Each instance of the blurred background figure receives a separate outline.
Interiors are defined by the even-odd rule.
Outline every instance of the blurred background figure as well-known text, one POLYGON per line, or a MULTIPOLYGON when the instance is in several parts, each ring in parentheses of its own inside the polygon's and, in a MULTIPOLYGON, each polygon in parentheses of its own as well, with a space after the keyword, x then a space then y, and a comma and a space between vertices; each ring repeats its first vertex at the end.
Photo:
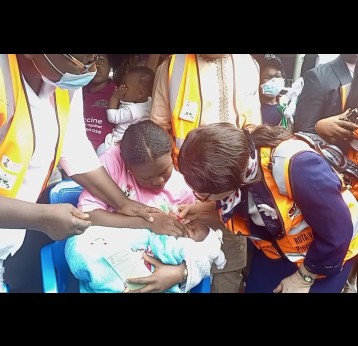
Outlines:
POLYGON ((91 142, 96 151, 98 147, 102 142, 103 143, 107 134, 112 132, 114 125, 108 121, 106 111, 110 97, 111 97, 115 89, 115 84, 109 76, 112 68, 112 58, 110 54, 100 54, 97 63, 96 61, 97 72, 94 78, 87 86, 83 88, 83 97, 84 117, 86 128, 87 137, 91 142))

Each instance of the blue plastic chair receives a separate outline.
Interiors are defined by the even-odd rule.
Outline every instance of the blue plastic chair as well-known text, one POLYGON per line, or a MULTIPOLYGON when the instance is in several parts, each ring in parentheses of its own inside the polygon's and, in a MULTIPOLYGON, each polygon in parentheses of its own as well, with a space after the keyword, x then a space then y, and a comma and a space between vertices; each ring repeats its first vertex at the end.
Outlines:
MULTIPOLYGON (((66 240, 61 240, 45 246, 41 250, 41 264, 43 289, 44 293, 62 293, 79 292, 79 283, 70 270, 66 260, 64 252, 66 240)), ((83 188, 72 180, 68 179, 60 182, 50 189, 49 194, 49 201, 51 204, 58 203, 70 203, 75 206, 77 205, 79 196, 83 188)), ((199 284, 190 291, 192 293, 210 293, 210 276, 202 280, 199 284)))
MULTIPOLYGON (((43 291, 46 293, 62 293, 79 292, 78 281, 71 272, 65 258, 64 251, 66 240, 61 240, 45 246, 41 249, 41 261, 42 279, 43 291)), ((79 196, 83 188, 72 180, 68 179, 58 183, 49 190, 49 203, 53 204, 58 203, 69 203, 75 206, 77 206, 79 196)))

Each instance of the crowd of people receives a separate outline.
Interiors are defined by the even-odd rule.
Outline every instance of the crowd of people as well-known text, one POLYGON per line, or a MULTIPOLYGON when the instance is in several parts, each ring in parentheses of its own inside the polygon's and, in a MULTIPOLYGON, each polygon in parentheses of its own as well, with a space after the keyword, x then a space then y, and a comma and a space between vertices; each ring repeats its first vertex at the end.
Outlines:
POLYGON ((275 54, 263 54, 259 59, 249 54, 188 54, 127 56, 119 60, 111 54, 0 54, 0 292, 4 291, 7 280, 6 259, 16 256, 24 241, 26 230, 40 231, 53 240, 67 239, 66 257, 73 273, 79 281, 81 292, 187 292, 204 278, 211 276, 211 293, 322 293, 357 292, 358 251, 358 179, 346 168, 358 165, 358 126, 349 115, 358 105, 358 73, 355 68, 358 54, 341 54, 334 61, 317 65, 316 56, 312 67, 306 62, 300 87, 293 98, 280 57, 275 54), (56 168, 83 187, 78 205, 37 203, 51 185, 51 176, 56 168), (109 259, 123 252, 127 258, 138 255, 143 260, 130 262, 150 268, 146 276, 124 278, 122 271, 114 271, 109 259))

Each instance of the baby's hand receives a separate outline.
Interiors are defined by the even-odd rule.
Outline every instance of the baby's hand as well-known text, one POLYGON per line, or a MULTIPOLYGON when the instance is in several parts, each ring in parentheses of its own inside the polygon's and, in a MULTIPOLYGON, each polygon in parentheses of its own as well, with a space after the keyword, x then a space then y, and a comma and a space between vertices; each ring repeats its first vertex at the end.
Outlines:
POLYGON ((126 85, 123 84, 118 87, 117 86, 114 92, 113 91, 112 97, 114 97, 118 99, 119 100, 121 100, 126 93, 127 89, 128 89, 126 85))

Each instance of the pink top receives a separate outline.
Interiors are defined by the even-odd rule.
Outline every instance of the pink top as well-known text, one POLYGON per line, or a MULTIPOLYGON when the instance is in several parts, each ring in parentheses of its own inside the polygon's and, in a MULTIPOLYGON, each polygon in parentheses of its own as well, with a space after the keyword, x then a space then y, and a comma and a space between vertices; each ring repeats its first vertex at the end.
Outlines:
MULTIPOLYGON (((185 181, 182 175, 174 169, 170 178, 161 192, 154 192, 143 188, 139 186, 131 174, 126 168, 120 154, 120 146, 114 146, 105 152, 100 156, 100 160, 108 173, 125 194, 129 198, 150 206, 158 208, 164 211, 169 211, 170 206, 181 204, 195 203, 195 197, 192 191, 185 181)), ((114 210, 103 202, 93 196, 84 189, 79 198, 78 208, 85 212, 101 209, 113 212, 114 210)))
POLYGON ((115 89, 115 84, 113 81, 109 81, 107 85, 103 89, 99 91, 94 93, 90 92, 89 87, 83 88, 83 98, 84 118, 86 127, 87 137, 91 142, 95 150, 96 150, 98 146, 104 142, 106 135, 112 132, 114 125, 108 121, 106 111, 108 106, 108 102, 112 94, 115 89))

